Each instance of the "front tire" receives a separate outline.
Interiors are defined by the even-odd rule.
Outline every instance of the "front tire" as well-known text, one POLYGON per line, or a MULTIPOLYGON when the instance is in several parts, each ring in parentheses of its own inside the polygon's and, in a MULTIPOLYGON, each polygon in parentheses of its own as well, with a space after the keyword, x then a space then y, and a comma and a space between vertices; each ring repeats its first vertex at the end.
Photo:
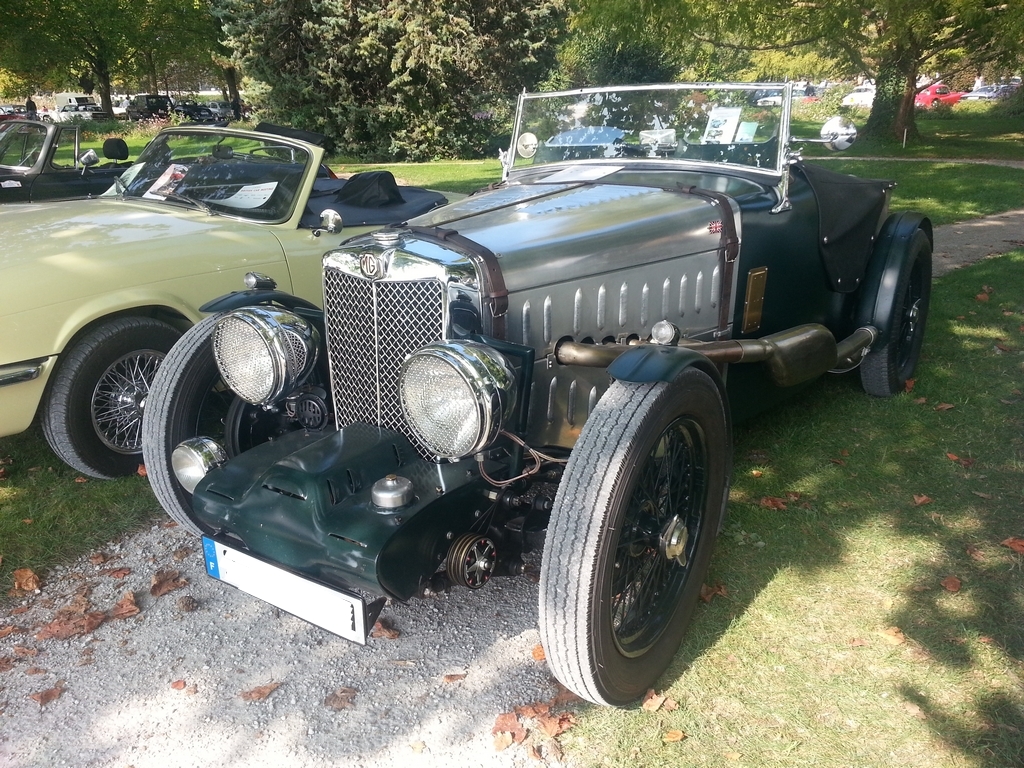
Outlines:
POLYGON ((720 390, 709 374, 691 367, 672 382, 643 383, 613 382, 587 421, 567 465, 553 506, 542 563, 539 607, 541 640, 554 675, 570 690, 594 703, 619 706, 632 702, 651 688, 675 655, 698 600, 727 501, 731 463, 729 420, 720 390))
POLYGON ((181 486, 173 472, 171 457, 173 450, 185 439, 202 435, 212 438, 222 446, 230 458, 281 433, 284 428, 277 413, 247 403, 236 396, 223 382, 214 357, 212 335, 220 315, 210 315, 188 330, 168 353, 153 382, 142 431, 142 445, 148 479, 158 501, 172 519, 195 534, 210 533, 194 517, 192 510, 192 495, 181 486))
POLYGON ((889 341, 879 348, 867 353, 860 367, 862 387, 868 394, 878 397, 890 397, 905 391, 906 383, 913 375, 921 351, 929 307, 932 275, 932 247, 925 231, 917 230, 913 236, 907 256, 901 265, 887 322, 890 329, 889 341))
POLYGON ((77 341, 63 355, 50 383, 42 405, 42 428, 49 446, 66 464, 88 476, 104 480, 134 474, 142 461, 141 436, 142 416, 154 375, 165 355, 180 335, 178 330, 166 323, 148 317, 125 317, 100 325, 77 341))

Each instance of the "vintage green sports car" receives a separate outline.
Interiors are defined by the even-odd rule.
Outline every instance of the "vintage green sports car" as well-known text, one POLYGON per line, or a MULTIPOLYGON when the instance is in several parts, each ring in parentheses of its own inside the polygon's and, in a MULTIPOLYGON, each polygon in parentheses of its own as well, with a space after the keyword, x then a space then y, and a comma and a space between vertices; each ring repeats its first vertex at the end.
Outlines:
MULTIPOLYGON (((725 513, 730 481, 733 419, 771 407, 827 372, 858 371, 865 391, 878 397, 902 392, 920 353, 930 295, 932 236, 930 221, 915 213, 888 213, 891 183, 836 174, 800 160, 800 140, 790 135, 790 84, 680 84, 600 88, 521 96, 502 185, 401 224, 348 240, 323 256, 324 312, 285 306, 274 293, 225 297, 173 347, 155 378, 142 433, 147 467, 157 497, 176 521, 203 535, 207 573, 360 644, 388 599, 404 601, 450 588, 482 588, 492 576, 521 573, 523 553, 544 538, 539 593, 539 629, 550 668, 564 685, 592 702, 621 706, 644 694, 668 666, 691 619, 725 513), (757 91, 784 92, 779 104, 757 104, 757 91)), ((816 140, 841 149, 853 140, 853 127, 835 118, 816 140)))
MULTIPOLYGON (((0 206, 0 229, 4 239, 0 263, 0 437, 26 430, 38 413, 49 446, 66 462, 88 476, 103 478, 134 473, 141 462, 141 419, 153 372, 181 333, 204 316, 199 306, 212 295, 238 287, 247 271, 263 271, 296 296, 319 302, 322 251, 339 242, 342 223, 354 234, 402 220, 447 201, 438 193, 394 185, 394 179, 377 173, 345 180, 332 178, 322 163, 321 136, 266 127, 258 132, 210 127, 171 127, 158 134, 116 184, 96 200, 0 206)), ((43 131, 68 130, 37 123, 43 131)))

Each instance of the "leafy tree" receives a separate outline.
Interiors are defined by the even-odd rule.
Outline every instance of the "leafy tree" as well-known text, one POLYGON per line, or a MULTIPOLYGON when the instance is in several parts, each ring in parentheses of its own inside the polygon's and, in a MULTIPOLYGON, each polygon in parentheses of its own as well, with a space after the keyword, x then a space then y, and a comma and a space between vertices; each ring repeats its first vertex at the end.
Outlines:
POLYGON ((208 61, 216 43, 217 29, 205 0, 33 0, 11 4, 0 17, 0 65, 20 76, 38 83, 58 72, 69 73, 87 94, 98 89, 104 110, 111 111, 111 91, 114 80, 132 77, 139 69, 162 61, 160 57, 201 56, 208 61))
POLYGON ((716 51, 740 50, 761 52, 789 50, 810 46, 826 57, 833 57, 849 72, 874 76, 876 83, 876 98, 864 135, 902 138, 905 129, 911 139, 917 136, 913 107, 920 73, 939 73, 947 75, 994 60, 1004 60, 1020 54, 1024 39, 1024 3, 999 0, 851 0, 837 3, 820 0, 733 0, 725 4, 706 0, 589 0, 582 17, 593 28, 613 26, 626 34, 642 36, 657 27, 667 37, 685 44, 695 39, 714 45, 716 51))
POLYGON ((542 78, 553 62, 555 43, 564 26, 566 0, 271 0, 254 5, 247 0, 214 0, 215 11, 223 23, 228 42, 247 75, 266 84, 264 112, 269 118, 286 120, 296 126, 321 132, 335 140, 340 151, 367 156, 423 159, 438 156, 464 156, 481 152, 492 129, 492 100, 505 99, 542 78))

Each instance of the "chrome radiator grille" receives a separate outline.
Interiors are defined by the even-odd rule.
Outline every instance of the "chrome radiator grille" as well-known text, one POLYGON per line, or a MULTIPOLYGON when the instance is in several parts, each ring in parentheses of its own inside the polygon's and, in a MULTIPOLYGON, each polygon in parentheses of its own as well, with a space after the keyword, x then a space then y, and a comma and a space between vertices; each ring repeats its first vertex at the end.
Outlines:
POLYGON ((371 281, 334 269, 326 269, 324 277, 327 340, 334 402, 339 427, 358 422, 378 425, 401 432, 411 438, 412 434, 403 417, 398 392, 398 376, 401 364, 410 353, 426 344, 441 340, 444 328, 444 287, 440 280, 398 281, 371 281))

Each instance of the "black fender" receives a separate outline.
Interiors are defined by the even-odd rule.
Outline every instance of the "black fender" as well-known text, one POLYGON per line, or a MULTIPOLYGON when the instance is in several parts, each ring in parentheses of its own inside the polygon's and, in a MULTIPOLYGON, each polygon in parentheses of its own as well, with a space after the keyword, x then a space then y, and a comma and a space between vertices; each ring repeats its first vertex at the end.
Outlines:
POLYGON ((210 313, 227 311, 248 306, 254 306, 262 304, 275 303, 292 310, 306 310, 322 315, 322 310, 316 304, 283 291, 272 289, 252 289, 243 291, 236 291, 213 299, 205 303, 200 307, 200 311, 210 313))
POLYGON ((921 214, 913 212, 902 212, 890 215, 883 225, 876 240, 867 269, 856 309, 855 319, 858 326, 874 326, 879 334, 872 348, 880 349, 890 342, 893 329, 890 322, 895 294, 902 266, 906 260, 915 235, 918 230, 924 231, 930 243, 934 243, 931 222, 921 214))
POLYGON ((710 375, 722 394, 723 401, 728 403, 723 378, 718 368, 706 357, 693 349, 682 347, 645 344, 629 348, 615 359, 606 370, 613 379, 635 383, 668 382, 674 381, 685 369, 695 367, 710 375))

